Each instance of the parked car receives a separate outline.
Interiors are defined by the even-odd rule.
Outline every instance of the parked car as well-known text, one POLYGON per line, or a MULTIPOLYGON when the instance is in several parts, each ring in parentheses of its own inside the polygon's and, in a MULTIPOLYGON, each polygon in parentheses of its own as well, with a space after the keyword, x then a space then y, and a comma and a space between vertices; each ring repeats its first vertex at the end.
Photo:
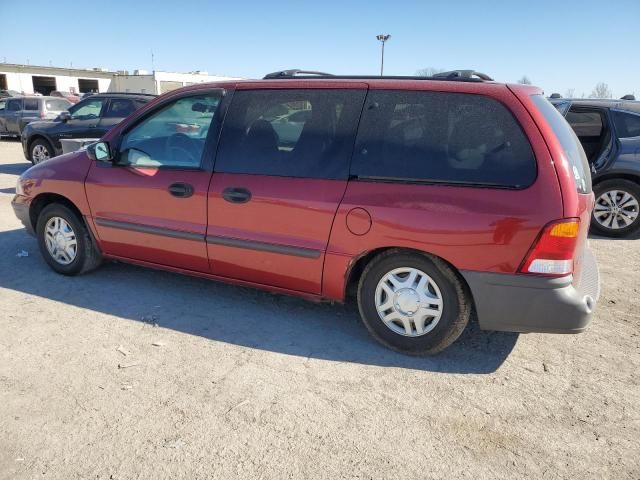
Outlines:
POLYGON ((13 90, 0 90, 0 98, 23 96, 23 94, 17 91, 13 90))
POLYGON ((586 153, 591 171, 596 201, 591 222, 592 230, 599 234, 612 237, 627 237, 640 231, 640 101, 628 100, 623 99, 633 97, 627 96, 620 100, 580 99, 570 99, 554 98, 550 100, 564 116, 575 132, 586 153))
POLYGON ((457 339, 474 313, 482 329, 524 332, 578 333, 588 326, 599 292, 598 270, 586 238, 594 200, 586 157, 574 132, 537 87, 494 83, 487 76, 461 70, 428 78, 402 78, 314 76, 289 71, 267 76, 264 80, 198 84, 169 92, 130 116, 90 147, 30 168, 20 176, 12 205, 19 220, 36 236, 44 259, 58 274, 77 275, 94 269, 107 258, 320 300, 342 301, 355 294, 363 322, 376 340, 400 352, 416 355, 438 353, 457 339), (309 110, 295 142, 280 139, 273 124, 283 117, 270 112, 301 109, 309 110))
POLYGON ((61 91, 52 91, 49 95, 55 97, 64 98, 71 102, 73 104, 77 104, 80 100, 80 96, 77 95, 71 92, 61 91))
POLYGON ((20 136, 25 127, 29 122, 46 119, 54 119, 62 112, 67 110, 72 104, 65 99, 52 97, 38 96, 27 96, 23 97, 12 97, 0 99, 0 135, 11 136, 20 136))
POLYGON ((37 163, 62 154, 61 139, 88 138, 98 139, 127 116, 131 113, 145 105, 155 97, 154 95, 118 93, 106 93, 93 95, 68 108, 68 112, 62 112, 54 121, 35 122, 28 125, 22 132, 21 140, 25 157, 32 162, 37 163))

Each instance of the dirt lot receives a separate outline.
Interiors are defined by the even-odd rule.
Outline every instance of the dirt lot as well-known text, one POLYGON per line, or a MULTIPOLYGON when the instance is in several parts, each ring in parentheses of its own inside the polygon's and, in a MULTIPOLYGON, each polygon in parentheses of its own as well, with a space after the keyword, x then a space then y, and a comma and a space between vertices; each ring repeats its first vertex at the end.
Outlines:
POLYGON ((34 239, 28 236, 13 215, 10 204, 17 176, 28 167, 17 141, 0 141, 0 479, 267 478, 474 478, 584 478, 640 479, 640 240, 591 240, 600 264, 604 288, 591 330, 578 336, 488 333, 471 327, 453 347, 436 358, 417 359, 400 356, 373 343, 352 306, 329 306, 121 264, 109 264, 89 275, 70 279, 54 274, 41 259, 34 239))

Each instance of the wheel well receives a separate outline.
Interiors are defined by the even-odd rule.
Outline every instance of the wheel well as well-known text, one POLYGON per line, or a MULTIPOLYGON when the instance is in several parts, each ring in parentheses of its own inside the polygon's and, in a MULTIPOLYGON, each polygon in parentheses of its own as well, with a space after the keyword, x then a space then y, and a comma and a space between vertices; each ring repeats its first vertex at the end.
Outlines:
POLYGON ((621 179, 631 181, 640 185, 640 175, 629 174, 625 173, 610 173, 612 174, 607 174, 597 178, 593 183, 593 187, 603 182, 608 180, 612 180, 621 179))
POLYGON ((35 232, 36 229, 37 221, 41 211, 47 206, 54 203, 58 203, 64 205, 69 208, 82 220, 83 216, 79 209, 68 199, 64 196, 52 193, 44 193, 35 197, 30 204, 29 212, 30 222, 35 232))
POLYGON ((355 261, 349 270, 345 290, 346 297, 355 297, 360 278, 367 264, 381 254, 389 250, 396 250, 407 253, 415 253, 437 259, 447 264, 453 270, 473 301, 473 297, 469 286, 464 278, 455 266, 441 257, 427 252, 415 249, 398 247, 383 247, 366 252, 355 261))

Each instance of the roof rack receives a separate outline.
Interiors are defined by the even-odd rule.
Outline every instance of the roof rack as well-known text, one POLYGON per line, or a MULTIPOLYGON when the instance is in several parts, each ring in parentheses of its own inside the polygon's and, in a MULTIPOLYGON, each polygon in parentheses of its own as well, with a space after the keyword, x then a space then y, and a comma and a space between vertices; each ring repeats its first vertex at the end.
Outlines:
POLYGON ((319 76, 323 77, 328 76, 334 76, 331 74, 323 72, 306 70, 296 69, 289 69, 270 73, 264 76, 263 79, 293 78, 298 75, 307 76, 319 76))
POLYGON ((493 79, 487 75, 473 70, 456 70, 439 73, 432 76, 385 76, 363 75, 336 75, 322 72, 297 69, 289 69, 270 73, 264 76, 263 79, 324 79, 328 78, 335 79, 384 79, 407 80, 426 80, 480 82, 487 81, 493 81, 493 79))
POLYGON ((454 80, 460 79, 473 80, 475 76, 478 79, 482 81, 492 81, 494 79, 485 74, 474 70, 453 70, 434 74, 431 78, 454 80))

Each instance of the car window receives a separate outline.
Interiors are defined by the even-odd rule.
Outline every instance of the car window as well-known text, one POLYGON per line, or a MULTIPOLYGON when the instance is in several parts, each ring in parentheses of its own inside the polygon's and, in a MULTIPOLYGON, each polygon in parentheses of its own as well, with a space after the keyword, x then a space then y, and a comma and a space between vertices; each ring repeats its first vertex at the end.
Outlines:
POLYGON ((599 111, 588 111, 571 109, 566 115, 566 119, 573 129, 578 137, 600 137, 603 129, 602 117, 599 111))
POLYGON ((73 108, 69 109, 70 113, 71 119, 76 120, 88 120, 95 119, 100 117, 100 113, 104 104, 105 100, 103 99, 90 99, 79 103, 73 108))
POLYGON ((434 182, 460 184, 477 184, 521 188, 530 185, 536 177, 536 161, 529 142, 511 113, 500 103, 490 98, 479 95, 433 92, 389 91, 372 91, 368 96, 361 121, 352 164, 351 174, 359 178, 368 179, 434 182))
POLYGON ((288 90, 269 90, 237 91, 225 119, 215 170, 221 172, 296 177, 335 179, 346 179, 348 175, 348 164, 353 144, 353 139, 365 94, 364 90, 292 89, 288 90))
POLYGON ((38 99, 32 98, 25 98, 24 100, 23 109, 27 111, 38 111, 39 109, 38 99))
POLYGON ((123 139, 121 145, 120 163, 133 166, 146 167, 159 167, 163 166, 189 168, 199 168, 201 164, 201 158, 209 128, 217 111, 222 92, 180 98, 150 115, 126 134, 123 139))
POLYGON ((14 100, 9 100, 7 103, 6 109, 9 111, 20 111, 21 109, 22 100, 20 99, 12 99, 14 100))
POLYGON ((576 185, 578 193, 590 193, 592 190, 591 177, 587 158, 583 148, 576 134, 564 118, 551 104, 548 100, 541 95, 532 95, 532 99, 557 137, 564 151, 566 157, 571 167, 576 185))
POLYGON ((45 101, 46 109, 49 111, 64 111, 68 109, 72 104, 66 100, 62 99, 48 99, 45 101))
POLYGON ((640 115, 616 111, 612 111, 613 118, 618 138, 627 138, 640 136, 640 115))
POLYGON ((105 118, 124 118, 136 110, 134 103, 128 99, 111 99, 106 110, 102 116, 105 118))

